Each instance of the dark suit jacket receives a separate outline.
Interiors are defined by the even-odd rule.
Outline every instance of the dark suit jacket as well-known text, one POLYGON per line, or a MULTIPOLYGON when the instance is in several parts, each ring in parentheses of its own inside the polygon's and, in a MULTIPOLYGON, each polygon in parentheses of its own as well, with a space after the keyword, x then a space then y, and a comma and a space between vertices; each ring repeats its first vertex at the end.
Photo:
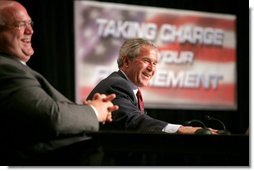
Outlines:
POLYGON ((119 110, 112 113, 113 122, 102 125, 101 129, 122 130, 128 130, 133 131, 133 130, 137 131, 152 132, 156 131, 161 132, 162 130, 167 124, 166 122, 162 121, 152 118, 145 114, 141 114, 141 112, 138 107, 138 103, 133 91, 133 84, 125 77, 121 71, 117 71, 119 72, 114 72, 109 76, 105 79, 100 82, 92 91, 89 95, 87 99, 92 99, 93 95, 97 92, 107 94, 115 93, 117 98, 113 100, 113 103, 119 106, 119 110))
POLYGON ((13 157, 16 154, 22 156, 28 156, 35 153, 43 153, 57 149, 73 143, 88 139, 91 139, 85 135, 83 132, 98 131, 99 125, 96 115, 92 108, 89 106, 75 104, 65 97, 49 84, 47 80, 41 75, 11 56, 0 54, 0 102, 1 118, 0 122, 1 144, 1 148, 6 150, 9 156, 13 157))

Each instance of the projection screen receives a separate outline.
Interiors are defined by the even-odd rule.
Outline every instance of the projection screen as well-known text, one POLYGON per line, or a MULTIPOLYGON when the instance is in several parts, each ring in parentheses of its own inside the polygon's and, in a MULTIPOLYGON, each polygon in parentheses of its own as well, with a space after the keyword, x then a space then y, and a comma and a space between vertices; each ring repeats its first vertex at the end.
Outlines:
POLYGON ((236 101, 237 97, 236 86, 236 16, 231 14, 223 14, 184 10, 142 6, 112 3, 87 1, 74 1, 75 58, 75 68, 76 100, 79 104, 82 99, 86 98, 90 92, 100 80, 108 76, 112 72, 118 70, 117 63, 118 54, 121 44, 127 39, 138 37, 150 40, 156 44, 159 48, 160 54, 158 58, 157 71, 154 77, 151 81, 148 87, 142 88, 143 96, 146 108, 173 108, 196 109, 237 109, 236 101))

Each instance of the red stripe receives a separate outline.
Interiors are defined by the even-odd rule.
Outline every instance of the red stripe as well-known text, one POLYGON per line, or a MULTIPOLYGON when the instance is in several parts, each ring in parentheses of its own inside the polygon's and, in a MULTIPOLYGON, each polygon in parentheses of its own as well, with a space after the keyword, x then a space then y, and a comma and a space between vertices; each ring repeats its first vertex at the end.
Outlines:
POLYGON ((82 100, 83 99, 85 98, 86 100, 87 97, 93 89, 93 87, 79 87, 78 91, 80 92, 78 92, 82 100))
POLYGON ((196 103, 203 104, 220 104, 233 105, 236 99, 235 85, 231 84, 222 84, 224 85, 219 85, 217 89, 215 90, 211 89, 207 90, 203 88, 195 89, 174 88, 167 88, 169 89, 150 87, 142 88, 142 91, 146 91, 146 93, 153 92, 152 94, 157 94, 161 96, 169 96, 172 98, 180 99, 185 100, 191 100, 196 103))

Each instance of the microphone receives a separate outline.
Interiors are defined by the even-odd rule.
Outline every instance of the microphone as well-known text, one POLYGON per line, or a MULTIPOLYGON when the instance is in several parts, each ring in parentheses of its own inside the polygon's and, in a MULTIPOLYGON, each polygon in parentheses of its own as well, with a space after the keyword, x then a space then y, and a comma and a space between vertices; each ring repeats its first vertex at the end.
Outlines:
POLYGON ((203 128, 201 129, 196 130, 195 133, 196 134, 211 135, 212 133, 206 126, 202 121, 198 120, 192 120, 184 122, 183 126, 184 124, 184 126, 191 125, 193 123, 197 123, 201 124, 203 128))
POLYGON ((228 135, 232 134, 228 131, 227 130, 225 124, 220 120, 216 118, 212 117, 208 116, 210 115, 205 115, 205 118, 209 121, 210 120, 211 121, 212 120, 217 122, 221 124, 219 125, 221 125, 223 129, 218 131, 218 134, 224 135, 228 135))
POLYGON ((192 120, 184 122, 183 126, 184 125, 185 126, 190 125, 194 123, 200 123, 198 124, 202 125, 203 128, 208 128, 206 126, 202 121, 198 120, 192 120))

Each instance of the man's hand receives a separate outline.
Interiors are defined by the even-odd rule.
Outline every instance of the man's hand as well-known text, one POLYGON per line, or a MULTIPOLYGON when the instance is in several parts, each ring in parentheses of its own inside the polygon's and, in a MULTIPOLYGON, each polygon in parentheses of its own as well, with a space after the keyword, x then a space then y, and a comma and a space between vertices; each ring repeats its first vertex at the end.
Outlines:
POLYGON ((111 122, 112 120, 112 112, 116 110, 118 110, 119 107, 111 102, 114 98, 115 100, 116 95, 114 94, 107 95, 103 94, 96 93, 93 97, 93 99, 92 100, 84 101, 83 102, 84 105, 91 105, 96 109, 98 113, 97 118, 98 116, 98 121, 103 123, 104 125, 105 123, 106 122, 111 122))
POLYGON ((194 134, 196 130, 197 131, 199 129, 203 129, 201 127, 197 127, 187 126, 180 126, 177 132, 179 134, 194 134))
MULTIPOLYGON (((195 133, 198 129, 202 129, 202 127, 198 127, 186 126, 180 126, 177 132, 179 134, 195 134, 195 133)), ((211 132, 211 134, 218 134, 218 130, 212 129, 213 128, 208 128, 211 132)))

